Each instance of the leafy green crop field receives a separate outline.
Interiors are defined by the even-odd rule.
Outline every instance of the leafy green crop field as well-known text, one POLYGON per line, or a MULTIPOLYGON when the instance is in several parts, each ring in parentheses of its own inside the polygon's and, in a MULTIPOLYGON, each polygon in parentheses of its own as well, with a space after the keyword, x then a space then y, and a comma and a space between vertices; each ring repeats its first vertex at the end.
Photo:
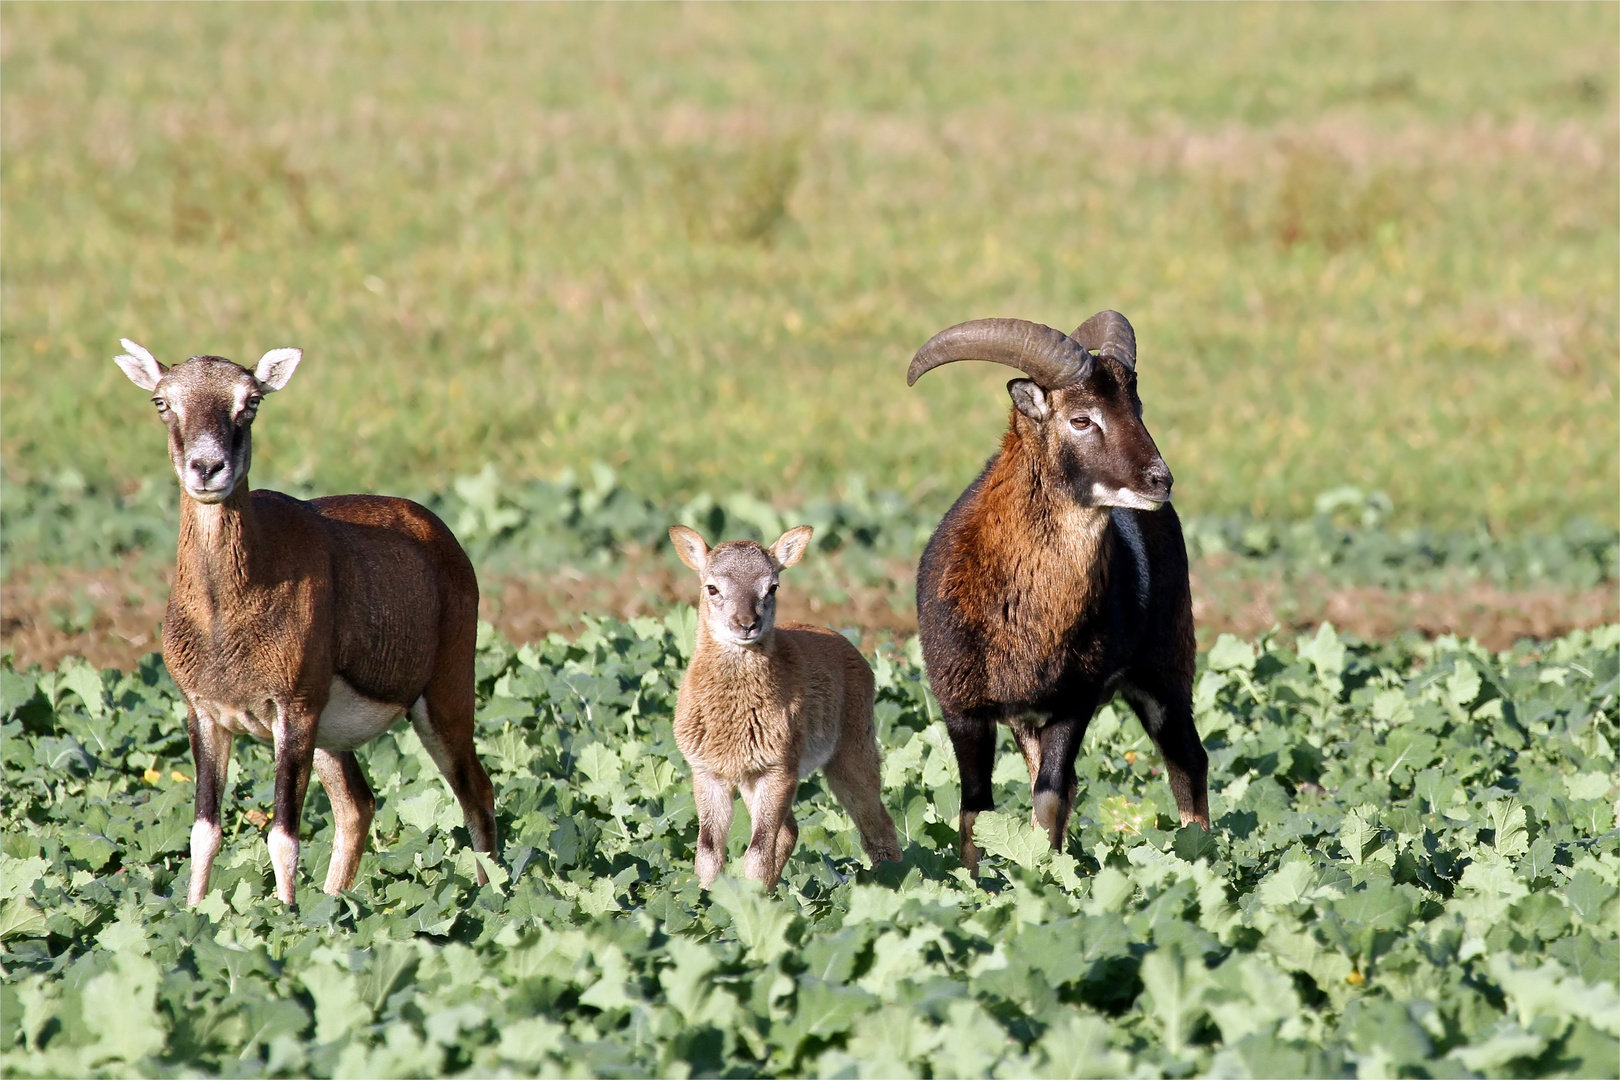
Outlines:
POLYGON ((1613 527, 1619 483, 1620 165, 1614 5, 968 5, 913 11, 875 6, 5 5, 0 14, 0 314, 6 479, 51 479, 64 469, 125 489, 166 473, 162 435, 148 405, 108 361, 123 335, 170 359, 211 351, 245 361, 281 344, 303 346, 307 362, 259 422, 258 482, 338 490, 440 490, 489 463, 523 481, 604 460, 661 503, 739 491, 782 506, 828 495, 852 473, 938 513, 993 449, 1006 417, 1005 371, 956 369, 905 389, 904 364, 929 334, 971 316, 1018 315, 1069 328, 1103 306, 1122 309, 1138 326, 1147 416, 1190 514, 1293 520, 1308 515, 1318 494, 1347 484, 1390 493, 1398 525, 1547 533, 1582 515, 1613 527))
MULTIPOLYGON (((492 884, 478 888, 457 810, 414 735, 402 727, 361 752, 381 806, 356 889, 333 899, 317 892, 332 836, 327 802, 312 786, 299 914, 275 904, 261 822, 272 791, 269 753, 241 745, 215 889, 197 911, 182 907, 192 792, 181 702, 156 657, 127 674, 70 663, 53 672, 1 670, 0 1045, 8 1075, 591 1075, 1612 1076, 1620 1050, 1620 831, 1615 830, 1620 626, 1493 655, 1453 639, 1393 647, 1342 642, 1329 626, 1300 640, 1223 638, 1201 659, 1195 709, 1211 757, 1213 833, 1180 828, 1153 749, 1117 703, 1099 712, 1080 762, 1082 793, 1066 851, 1053 855, 1030 827, 1027 779, 1010 741, 996 772, 1000 810, 979 820, 986 875, 971 882, 955 860, 955 765, 913 652, 876 659, 886 798, 906 841, 903 865, 862 870, 850 823, 814 778, 800 789, 801 841, 775 897, 726 877, 705 897, 694 880, 695 809, 670 727, 674 695, 694 635, 691 610, 516 648, 486 632, 479 648, 481 754, 495 781, 504 848, 492 884)), ((746 844, 745 812, 731 835, 733 857, 746 844)))

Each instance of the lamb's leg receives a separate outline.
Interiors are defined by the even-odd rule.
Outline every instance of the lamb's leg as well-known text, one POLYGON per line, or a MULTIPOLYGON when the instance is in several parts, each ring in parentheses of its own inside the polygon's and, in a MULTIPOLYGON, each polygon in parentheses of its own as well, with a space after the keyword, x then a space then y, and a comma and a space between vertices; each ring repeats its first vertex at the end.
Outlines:
POLYGON ((191 838, 191 874, 188 889, 188 904, 197 905, 206 896, 212 866, 222 840, 221 809, 227 782, 233 737, 231 733, 192 707, 188 715, 188 728, 193 754, 196 777, 194 826, 191 838))
POLYGON ((729 782, 704 770, 694 769, 694 798, 697 809, 699 829, 696 868, 701 888, 708 889, 721 871, 726 860, 726 845, 731 826, 734 803, 734 789, 729 782))
POLYGON ((867 731, 848 733, 834 756, 823 769, 829 785, 841 805, 855 822, 864 849, 874 866, 881 861, 901 861, 902 855, 895 824, 882 799, 880 752, 869 726, 867 731))
POLYGON ((375 798, 353 752, 335 753, 316 748, 312 764, 333 807, 336 829, 331 861, 323 888, 328 895, 352 887, 367 840, 375 808, 375 798))
POLYGON ((744 796, 749 808, 752 824, 750 844, 745 855, 745 874, 762 882, 767 892, 773 890, 797 836, 796 822, 789 830, 788 823, 792 816, 792 803, 797 791, 797 771, 793 768, 777 768, 760 775, 744 788, 744 796), (787 846, 781 846, 784 838, 790 842, 787 846))
MULTIPOLYGON (((1032 720, 1016 720, 1009 724, 1022 755, 1025 760, 1031 787, 1032 795, 1039 776, 1041 763, 1040 725, 1032 720)), ((1031 823, 1034 827, 1041 828, 1041 823, 1032 807, 1031 823)))

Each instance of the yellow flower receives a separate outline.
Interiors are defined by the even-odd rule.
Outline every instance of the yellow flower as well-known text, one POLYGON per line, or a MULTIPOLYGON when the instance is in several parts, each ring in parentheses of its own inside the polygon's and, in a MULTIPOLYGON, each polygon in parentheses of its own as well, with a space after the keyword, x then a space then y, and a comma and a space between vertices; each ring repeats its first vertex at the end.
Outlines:
POLYGON ((144 771, 144 780, 148 783, 156 784, 161 776, 158 770, 150 768, 144 771))

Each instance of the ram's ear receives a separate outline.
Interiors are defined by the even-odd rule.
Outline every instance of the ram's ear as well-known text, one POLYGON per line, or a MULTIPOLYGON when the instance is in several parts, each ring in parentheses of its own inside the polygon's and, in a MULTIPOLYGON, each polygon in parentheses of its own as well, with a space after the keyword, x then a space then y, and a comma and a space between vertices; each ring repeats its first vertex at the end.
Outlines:
POLYGON ((669 529, 669 535, 682 561, 699 574, 704 573, 709 552, 709 546, 698 533, 688 527, 677 525, 669 529))
POLYGON ((265 393, 281 390, 289 382, 301 359, 302 351, 297 348, 281 348, 268 351, 258 362, 254 374, 265 393))
POLYGON ((780 567, 785 568, 792 566, 801 559, 807 548, 813 533, 813 528, 809 526, 800 526, 789 530, 776 540, 768 550, 780 567))
POLYGON ((1013 379, 1007 385, 1007 389, 1014 404, 1020 413, 1037 422, 1044 422, 1050 414, 1051 409, 1049 395, 1031 379, 1013 379))
POLYGON ((122 346, 127 350, 126 354, 114 357, 114 361, 134 384, 149 392, 154 390, 158 382, 168 369, 156 360, 150 352, 143 347, 128 339, 121 339, 122 346))

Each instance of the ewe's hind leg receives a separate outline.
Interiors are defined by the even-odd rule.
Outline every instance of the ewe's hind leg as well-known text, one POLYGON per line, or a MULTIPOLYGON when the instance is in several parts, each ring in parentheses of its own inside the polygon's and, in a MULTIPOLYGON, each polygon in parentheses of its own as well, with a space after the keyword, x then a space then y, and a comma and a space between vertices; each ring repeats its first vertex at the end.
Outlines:
POLYGON ((1125 685, 1120 689, 1161 753, 1182 824, 1196 822, 1207 829, 1210 825, 1207 792, 1208 757, 1193 723, 1190 694, 1168 689, 1161 684, 1157 685, 1125 685))
POLYGON ((334 753, 317 748, 314 753, 313 766, 332 805, 336 828, 332 857, 323 889, 328 894, 334 894, 352 886, 367 841, 375 807, 375 798, 353 752, 334 753))
POLYGON ((855 823, 864 849, 874 866, 881 861, 900 861, 902 854, 895 825, 882 800, 881 774, 879 752, 874 735, 869 731, 851 738, 848 734, 823 771, 836 798, 855 823))
MULTIPOLYGON (((423 744, 448 782, 462 810, 474 849, 495 856, 497 839, 493 802, 493 787, 477 756, 474 744, 474 695, 469 670, 465 677, 436 677, 409 712, 412 724, 423 744)), ((477 870, 478 884, 487 883, 487 876, 481 866, 477 870)))
POLYGON ((730 830, 734 806, 734 789, 728 781, 699 768, 694 768, 693 780, 699 830, 696 869, 701 887, 706 890, 721 872, 726 858, 726 845, 730 830))

